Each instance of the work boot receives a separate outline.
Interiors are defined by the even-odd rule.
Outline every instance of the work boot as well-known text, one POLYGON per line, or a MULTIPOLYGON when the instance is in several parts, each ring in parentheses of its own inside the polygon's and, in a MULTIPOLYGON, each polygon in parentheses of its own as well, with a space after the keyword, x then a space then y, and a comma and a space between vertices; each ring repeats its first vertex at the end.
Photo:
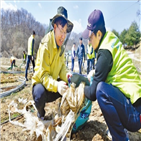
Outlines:
POLYGON ((41 117, 39 113, 37 113, 37 117, 41 120, 44 120, 44 117, 41 117))
POLYGON ((129 138, 128 130, 126 129, 124 129, 126 136, 126 141, 130 141, 129 138))
POLYGON ((28 78, 24 78, 26 79, 27 82, 28 80, 28 78))
MULTIPOLYGON (((129 138, 128 132, 127 129, 124 129, 126 136, 126 141, 130 141, 129 138)), ((106 132, 106 136, 107 135, 109 139, 112 139, 112 137, 110 133, 109 128, 106 132)))

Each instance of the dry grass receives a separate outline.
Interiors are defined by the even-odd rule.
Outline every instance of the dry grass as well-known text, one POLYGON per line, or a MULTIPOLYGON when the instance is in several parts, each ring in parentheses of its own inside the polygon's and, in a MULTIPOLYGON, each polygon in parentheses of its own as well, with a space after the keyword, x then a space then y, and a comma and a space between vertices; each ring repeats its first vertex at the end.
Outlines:
MULTIPOLYGON (((89 120, 84 127, 75 134, 72 135, 72 137, 71 141, 110 141, 105 134, 107 127, 105 121, 98 104, 96 100, 94 103, 93 101, 91 113, 89 119, 89 120)), ((20 127, 8 123, 1 125, 1 141, 10 141, 8 140, 14 141, 18 141, 16 140, 23 141, 21 140, 28 141, 35 141, 36 139, 34 134, 31 138, 28 131, 22 131, 24 130, 20 127)), ((3 122, 6 120, 8 120, 8 114, 7 107, 9 103, 13 100, 17 101, 19 97, 20 98, 23 98, 28 100, 26 101, 33 100, 32 96, 31 81, 32 74, 29 74, 29 78, 30 78, 25 87, 21 91, 14 93, 11 95, 0 99, 1 105, 1 122, 3 122)), ((20 76, 24 76, 24 74, 8 75, 10 74, 1 74, 0 77, 2 77, 1 82, 3 82, 2 87, 7 86, 12 84, 14 85, 18 83, 19 82, 10 83, 11 80, 15 80, 16 82, 16 78, 20 76), (5 79, 8 77, 10 77, 9 79, 5 79)), ((51 102, 46 104, 45 108, 46 114, 49 118, 57 108, 56 105, 57 105, 57 101, 53 102, 51 102)), ((141 131, 133 133, 129 132, 129 137, 131 141, 141 141, 141 131)), ((3 66, 9 65, 9 59, 1 58, 0 57, 0 61, 3 61, 3 66)), ((140 54, 141 49, 134 53, 138 56, 138 54, 140 54)), ((22 121, 23 121, 23 118, 21 117, 19 118, 18 118, 15 120, 22 121)), ((19 105, 20 108, 22 108, 25 106, 23 105, 19 105)), ((19 59, 19 64, 23 61, 19 59)), ((14 114, 13 117, 14 117, 19 115, 14 114)), ((138 65, 138 62, 134 62, 137 63, 138 65)), ((75 66, 76 68, 78 67, 76 66, 75 66)))

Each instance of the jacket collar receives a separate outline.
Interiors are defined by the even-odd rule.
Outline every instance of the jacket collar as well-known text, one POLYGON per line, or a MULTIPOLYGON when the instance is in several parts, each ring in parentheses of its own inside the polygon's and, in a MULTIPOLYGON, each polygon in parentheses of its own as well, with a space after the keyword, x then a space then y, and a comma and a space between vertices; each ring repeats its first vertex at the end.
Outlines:
POLYGON ((54 48, 60 49, 59 48, 61 47, 59 46, 58 46, 55 39, 55 34, 53 29, 52 34, 52 36, 54 40, 54 48))

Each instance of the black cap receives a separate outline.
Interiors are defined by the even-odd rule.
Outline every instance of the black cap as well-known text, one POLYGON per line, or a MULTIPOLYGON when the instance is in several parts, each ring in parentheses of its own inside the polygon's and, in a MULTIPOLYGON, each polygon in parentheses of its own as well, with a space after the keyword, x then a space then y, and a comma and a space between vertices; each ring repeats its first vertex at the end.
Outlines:
POLYGON ((33 29, 33 35, 36 35, 35 31, 33 29))

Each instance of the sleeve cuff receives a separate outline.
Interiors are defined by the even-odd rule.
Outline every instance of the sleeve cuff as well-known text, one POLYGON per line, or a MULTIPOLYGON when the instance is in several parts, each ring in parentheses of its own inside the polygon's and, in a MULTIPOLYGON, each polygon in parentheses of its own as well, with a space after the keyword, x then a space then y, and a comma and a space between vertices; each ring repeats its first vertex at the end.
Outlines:
POLYGON ((55 81, 54 85, 54 89, 56 93, 58 89, 58 81, 55 81))

